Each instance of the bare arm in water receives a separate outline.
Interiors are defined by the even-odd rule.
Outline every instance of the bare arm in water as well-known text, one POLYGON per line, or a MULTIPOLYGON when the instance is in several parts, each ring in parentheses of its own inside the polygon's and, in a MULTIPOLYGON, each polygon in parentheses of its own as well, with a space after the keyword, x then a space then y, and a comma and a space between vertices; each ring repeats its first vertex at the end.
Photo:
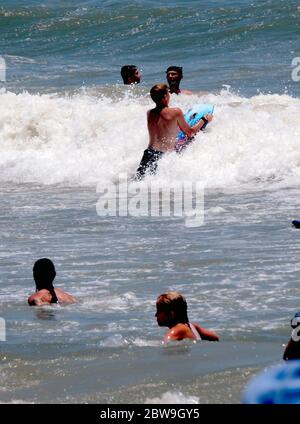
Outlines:
MULTIPOLYGON (((49 290, 43 289, 35 293, 28 298, 28 304, 31 306, 40 306, 52 304, 51 303, 52 296, 49 290)), ((54 288, 58 301, 58 303, 76 303, 77 299, 71 295, 65 292, 58 288, 54 288)))

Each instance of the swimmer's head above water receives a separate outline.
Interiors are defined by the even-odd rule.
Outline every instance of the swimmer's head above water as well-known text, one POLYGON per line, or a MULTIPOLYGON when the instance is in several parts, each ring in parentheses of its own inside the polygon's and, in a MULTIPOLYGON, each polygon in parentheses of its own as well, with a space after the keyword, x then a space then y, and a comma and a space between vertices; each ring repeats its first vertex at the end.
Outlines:
POLYGON ((174 93, 179 94, 181 90, 180 90, 179 86, 181 81, 183 77, 183 74, 182 67, 174 66, 170 66, 166 71, 166 76, 167 80, 171 93, 174 93))
POLYGON ((47 289, 52 286, 52 284, 56 276, 56 271, 53 263, 50 259, 44 258, 43 258, 36 261, 33 267, 33 277, 36 284, 37 291, 45 288, 47 289))
POLYGON ((160 295, 156 301, 156 312, 155 316, 159 326, 163 327, 165 326, 169 328, 168 332, 164 335, 164 341, 167 341, 189 339, 196 341, 201 339, 211 341, 218 341, 219 339, 218 335, 212 331, 199 326, 198 324, 189 322, 186 299, 179 293, 175 291, 171 291, 160 295))
POLYGON ((170 97, 169 93, 169 89, 167 85, 165 84, 156 84, 151 88, 150 93, 151 98, 157 106, 168 106, 170 97))
POLYGON ((124 84, 127 85, 135 84, 139 84, 141 80, 141 73, 137 67, 138 66, 132 65, 123 65, 121 69, 121 74, 123 81, 124 84))
POLYGON ((57 303, 58 300, 54 289, 53 282, 56 276, 56 272, 55 267, 52 261, 46 258, 43 258, 36 261, 33 267, 33 276, 36 286, 36 290, 37 292, 44 289, 48 290, 52 296, 51 303, 57 303))
POLYGON ((28 297, 28 304, 31 306, 39 306, 48 305, 56 303, 62 304, 65 303, 73 303, 77 302, 76 298, 60 289, 61 288, 54 288, 53 283, 56 276, 56 272, 54 264, 51 260, 46 258, 43 258, 36 261, 33 267, 33 277, 35 282, 36 288, 36 292, 28 297))
POLYGON ((157 298, 156 305, 157 310, 156 313, 157 322, 159 326, 166 326, 170 328, 178 323, 186 324, 190 323, 189 322, 187 311, 187 303, 184 297, 179 293, 175 291, 173 291, 166 293, 162 294, 157 298))
POLYGON ((183 68, 178 66, 169 66, 166 71, 167 77, 167 78, 172 75, 173 76, 175 75, 177 78, 182 79, 183 75, 183 68))

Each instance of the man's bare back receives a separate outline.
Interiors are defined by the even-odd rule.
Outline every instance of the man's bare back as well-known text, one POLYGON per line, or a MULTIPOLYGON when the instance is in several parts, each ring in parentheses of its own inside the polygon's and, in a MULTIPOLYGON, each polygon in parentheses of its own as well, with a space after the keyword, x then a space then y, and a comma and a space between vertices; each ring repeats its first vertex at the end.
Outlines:
POLYGON ((172 152, 176 150, 176 137, 178 132, 178 128, 185 133, 188 138, 192 137, 202 128, 206 121, 212 121, 212 115, 206 115, 205 118, 200 119, 198 123, 191 127, 185 121, 183 113, 180 108, 169 108, 170 94, 168 87, 164 84, 158 84, 151 88, 150 94, 152 99, 157 106, 147 112, 147 118, 149 137, 149 146, 144 152, 141 162, 136 172, 135 179, 140 180, 144 177, 146 173, 155 174, 157 167, 157 162, 165 152, 172 152))
POLYGON ((178 125, 179 109, 175 108, 170 108, 166 106, 162 109, 157 107, 149 111, 147 115, 148 119, 149 143, 149 148, 159 151, 164 152, 170 151, 174 151, 175 149, 176 136, 178 132, 178 125))
MULTIPOLYGON (((189 137, 191 137, 199 131, 204 124, 204 121, 200 120, 194 127, 190 127, 186 122, 182 111, 178 108, 169 108, 168 105, 170 96, 168 92, 168 103, 163 107, 157 107, 147 112, 149 137, 149 148, 162 152, 174 151, 176 146, 176 138, 179 128, 189 137)), ((213 119, 207 116, 206 119, 210 120, 213 119)))

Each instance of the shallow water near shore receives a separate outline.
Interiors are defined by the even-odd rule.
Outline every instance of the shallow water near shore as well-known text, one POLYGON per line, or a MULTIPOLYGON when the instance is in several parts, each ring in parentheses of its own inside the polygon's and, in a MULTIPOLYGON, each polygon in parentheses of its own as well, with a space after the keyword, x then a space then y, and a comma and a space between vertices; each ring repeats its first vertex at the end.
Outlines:
POLYGON ((298 188, 273 189, 272 184, 261 192, 237 193, 207 192, 205 199, 205 221, 203 227, 188 229, 181 218, 100 218, 95 211, 96 193, 90 189, 27 185, 12 187, 4 184, 1 190, 1 256, 2 260, 1 291, 1 314, 7 321, 7 341, 1 344, 1 401, 66 402, 146 402, 159 398, 175 401, 181 392, 185 401, 195 395, 201 403, 222 402, 239 402, 243 386, 252 373, 279 360, 288 337, 291 312, 299 308, 299 234, 289 223, 299 206, 295 201, 299 192, 298 188), (190 319, 219 332, 221 343, 204 342, 162 345, 162 336, 165 330, 158 328, 155 319, 155 300, 158 294, 170 289, 182 291, 188 299, 190 319), (57 267, 56 285, 78 296, 79 304, 61 307, 28 308, 25 297, 34 290, 31 272, 32 258, 51 256, 57 267))

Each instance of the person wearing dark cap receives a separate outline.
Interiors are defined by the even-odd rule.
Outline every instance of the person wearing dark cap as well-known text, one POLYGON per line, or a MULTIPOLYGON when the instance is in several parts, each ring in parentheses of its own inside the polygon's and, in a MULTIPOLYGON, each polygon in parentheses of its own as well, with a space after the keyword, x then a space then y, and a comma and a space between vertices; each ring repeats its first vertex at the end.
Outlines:
POLYGON ((28 304, 31 306, 37 306, 48 305, 58 303, 75 303, 76 299, 72 296, 64 292, 58 288, 54 288, 53 283, 56 275, 56 271, 53 262, 49 259, 43 258, 36 261, 33 268, 33 275, 36 286, 36 292, 28 298, 28 304))
POLYGON ((300 311, 295 314, 295 315, 291 321, 291 326, 293 330, 292 333, 291 337, 286 347, 283 355, 283 359, 286 360, 291 360, 300 359, 300 311))
POLYGON ((121 69, 121 74, 124 84, 127 85, 139 84, 141 79, 141 73, 135 65, 123 65, 121 69))
POLYGON ((173 94, 173 93, 178 94, 182 93, 183 94, 193 94, 192 91, 186 90, 181 90, 180 87, 180 83, 183 77, 183 74, 182 67, 174 66, 169 66, 167 70, 166 71, 166 76, 169 87, 170 93, 173 94))

